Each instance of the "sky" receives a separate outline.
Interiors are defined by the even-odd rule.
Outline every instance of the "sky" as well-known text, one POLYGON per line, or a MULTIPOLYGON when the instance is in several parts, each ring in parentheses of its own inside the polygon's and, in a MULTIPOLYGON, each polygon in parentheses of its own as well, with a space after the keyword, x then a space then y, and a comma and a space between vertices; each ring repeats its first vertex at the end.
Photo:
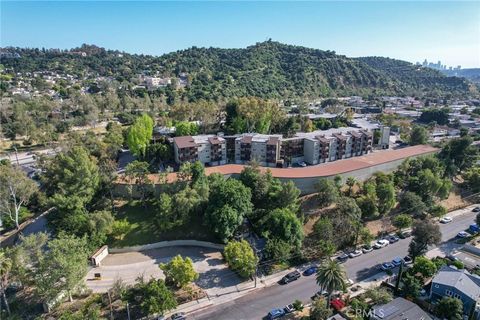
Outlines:
POLYGON ((47 2, 33 1, 25 2, 0 0, 0 46, 39 47, 63 49, 77 47, 84 43, 93 44, 110 49, 116 49, 127 52, 158 55, 194 46, 203 47, 242 48, 270 38, 275 41, 325 50, 333 50, 340 54, 352 57, 363 56, 384 56, 414 62, 426 60, 435 62, 439 60, 448 66, 480 67, 480 1, 461 2, 407 1, 400 2, 386 1, 355 2, 339 1, 334 2, 314 1, 305 2, 295 1, 262 1, 258 2, 248 1, 179 1, 175 2, 159 1, 136 2, 120 1, 61 1, 47 2))

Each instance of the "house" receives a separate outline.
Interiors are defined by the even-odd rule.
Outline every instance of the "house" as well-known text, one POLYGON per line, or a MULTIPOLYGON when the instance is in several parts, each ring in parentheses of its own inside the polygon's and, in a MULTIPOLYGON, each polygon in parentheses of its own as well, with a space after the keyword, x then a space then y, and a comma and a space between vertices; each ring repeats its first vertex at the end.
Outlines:
POLYGON ((375 306, 371 311, 370 319, 373 320, 431 320, 433 319, 417 305, 414 303, 403 298, 397 298, 386 304, 375 306))
POLYGON ((430 298, 434 303, 444 297, 452 297, 460 299, 463 303, 464 310, 464 314, 469 315, 473 312, 477 315, 475 319, 480 319, 480 316, 477 304, 480 300, 480 277, 472 274, 465 270, 459 270, 450 266, 443 266, 440 270, 434 278, 433 278, 431 287, 430 298))

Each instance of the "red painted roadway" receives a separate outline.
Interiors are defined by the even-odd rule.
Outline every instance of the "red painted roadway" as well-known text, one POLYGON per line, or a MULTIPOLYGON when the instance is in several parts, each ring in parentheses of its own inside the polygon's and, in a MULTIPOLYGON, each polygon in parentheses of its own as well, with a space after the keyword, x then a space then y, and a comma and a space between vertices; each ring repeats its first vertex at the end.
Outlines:
MULTIPOLYGON (((427 155, 440 150, 429 145, 418 145, 394 150, 385 150, 379 151, 362 156, 345 159, 322 164, 298 168, 268 168, 262 167, 262 171, 271 170, 273 177, 284 178, 295 178, 318 177, 335 175, 366 168, 414 156, 427 155)), ((205 168, 206 174, 219 173, 226 175, 237 174, 241 173, 245 165, 235 164, 228 164, 219 166, 205 168)), ((168 176, 168 182, 174 182, 176 179, 176 173, 170 173, 168 176)), ((158 182, 158 175, 153 174, 149 176, 153 183, 158 182)), ((120 183, 127 183, 121 176, 118 181, 120 183)))

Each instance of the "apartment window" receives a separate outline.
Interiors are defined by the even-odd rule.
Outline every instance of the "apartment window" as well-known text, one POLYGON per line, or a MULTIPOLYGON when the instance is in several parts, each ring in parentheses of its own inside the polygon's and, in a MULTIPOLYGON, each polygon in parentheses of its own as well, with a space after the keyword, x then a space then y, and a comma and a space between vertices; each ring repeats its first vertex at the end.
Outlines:
POLYGON ((453 292, 449 290, 446 290, 445 292, 447 296, 451 297, 453 294, 453 292))

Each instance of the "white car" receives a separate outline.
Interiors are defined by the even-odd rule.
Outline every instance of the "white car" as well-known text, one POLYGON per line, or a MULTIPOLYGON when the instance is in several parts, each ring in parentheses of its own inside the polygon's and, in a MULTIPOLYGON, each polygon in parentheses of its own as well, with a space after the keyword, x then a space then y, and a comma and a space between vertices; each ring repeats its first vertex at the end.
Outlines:
POLYGON ((360 256, 363 252, 360 250, 356 250, 354 251, 349 253, 349 257, 352 258, 354 258, 360 256))
POLYGON ((452 222, 453 219, 451 217, 445 216, 447 217, 444 217, 439 220, 440 222, 440 223, 444 224, 452 222))
POLYGON ((457 237, 462 238, 466 238, 470 236, 471 236, 468 232, 464 231, 462 231, 458 233, 457 236, 457 237))
POLYGON ((372 246, 376 249, 384 248, 384 247, 388 246, 389 242, 388 240, 382 239, 375 242, 376 243, 372 246))

